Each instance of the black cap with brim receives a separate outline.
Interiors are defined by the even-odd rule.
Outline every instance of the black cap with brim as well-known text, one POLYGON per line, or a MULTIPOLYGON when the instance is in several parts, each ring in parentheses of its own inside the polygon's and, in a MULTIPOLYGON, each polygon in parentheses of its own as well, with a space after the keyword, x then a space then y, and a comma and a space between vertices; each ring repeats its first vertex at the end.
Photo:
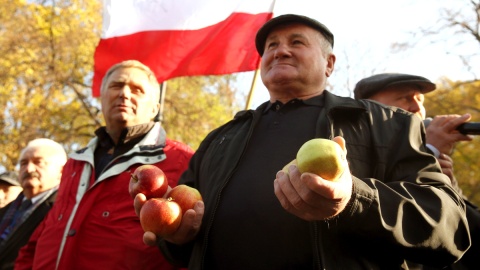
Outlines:
POLYGON ((316 20, 302 15, 290 14, 285 14, 271 19, 264 24, 257 32, 255 42, 258 53, 262 56, 264 51, 265 43, 268 35, 273 29, 279 25, 283 24, 292 23, 301 23, 309 26, 320 32, 331 45, 333 48, 334 40, 334 36, 326 26, 316 20))
POLYGON ((388 87, 395 85, 406 85, 404 84, 414 85, 418 86, 422 93, 427 93, 432 91, 436 89, 436 85, 429 80, 423 77, 414 75, 397 73, 384 73, 371 76, 363 79, 358 82, 355 87, 354 92, 355 99, 367 99, 379 92, 384 90, 388 87))
POLYGON ((5 172, 1 174, 0 175, 0 182, 5 182, 13 186, 20 186, 20 184, 17 179, 18 179, 18 177, 16 173, 12 172, 5 172))

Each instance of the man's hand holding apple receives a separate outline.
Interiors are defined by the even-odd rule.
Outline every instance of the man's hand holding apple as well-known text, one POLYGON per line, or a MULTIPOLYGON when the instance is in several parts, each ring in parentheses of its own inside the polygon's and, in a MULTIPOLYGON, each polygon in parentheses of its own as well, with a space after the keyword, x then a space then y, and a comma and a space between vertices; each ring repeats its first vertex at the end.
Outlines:
MULTIPOLYGON (((293 164, 289 166, 289 174, 284 171, 279 171, 274 182, 274 191, 283 208, 290 213, 308 221, 329 219, 339 214, 344 210, 350 199, 352 194, 352 177, 348 167, 348 163, 346 158, 341 161, 344 168, 343 172, 338 178, 333 181, 324 179, 315 174, 306 172, 302 174, 298 169, 297 165, 293 164)), ((346 157, 345 140, 341 137, 337 137, 333 140, 340 145, 346 157)))
MULTIPOLYGON (((174 233, 162 238, 172 243, 180 245, 188 242, 194 239, 200 229, 204 212, 204 205, 203 201, 197 201, 193 209, 189 209, 184 213, 179 227, 174 233)), ((158 237, 154 233, 150 231, 146 231, 143 236, 143 240, 146 245, 153 246, 157 244, 158 237)), ((139 215, 141 207, 144 205, 147 200, 144 194, 140 193, 135 196, 134 203, 135 212, 139 215)), ((164 197, 166 198, 168 193, 164 197)))

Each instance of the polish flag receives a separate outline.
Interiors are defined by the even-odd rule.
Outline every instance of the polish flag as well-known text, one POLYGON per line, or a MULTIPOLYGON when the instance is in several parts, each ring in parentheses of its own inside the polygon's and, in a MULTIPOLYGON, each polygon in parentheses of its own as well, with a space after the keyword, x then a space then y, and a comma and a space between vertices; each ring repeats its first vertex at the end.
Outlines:
POLYGON ((220 75, 253 70, 257 69, 260 59, 255 47, 255 36, 258 29, 273 16, 273 11, 275 0, 104 0, 104 10, 102 35, 94 56, 94 73, 92 89, 93 96, 98 97, 100 92, 101 81, 107 70, 113 65, 124 60, 135 59, 140 61, 150 67, 155 73, 159 82, 181 76, 212 75, 220 75))

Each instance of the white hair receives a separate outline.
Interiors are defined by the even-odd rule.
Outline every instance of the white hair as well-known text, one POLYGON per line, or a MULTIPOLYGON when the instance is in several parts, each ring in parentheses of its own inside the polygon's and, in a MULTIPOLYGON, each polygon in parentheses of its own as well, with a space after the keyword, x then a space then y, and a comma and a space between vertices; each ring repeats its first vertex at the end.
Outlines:
POLYGON ((44 147, 48 147, 52 148, 50 153, 52 158, 55 159, 58 164, 63 166, 66 163, 67 159, 67 155, 65 150, 63 146, 60 144, 50 139, 44 138, 38 138, 30 141, 27 145, 21 152, 20 157, 22 157, 27 150, 34 148, 44 147))

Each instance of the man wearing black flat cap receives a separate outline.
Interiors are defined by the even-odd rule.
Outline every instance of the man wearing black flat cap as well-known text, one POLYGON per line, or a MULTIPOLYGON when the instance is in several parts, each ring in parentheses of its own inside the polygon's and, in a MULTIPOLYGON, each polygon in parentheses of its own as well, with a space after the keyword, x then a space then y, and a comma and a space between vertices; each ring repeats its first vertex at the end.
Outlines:
MULTIPOLYGON (((426 111, 424 105, 424 94, 432 91, 436 89, 436 85, 429 80, 421 76, 398 73, 383 73, 361 79, 356 85, 354 89, 354 95, 356 99, 368 99, 376 101, 389 106, 394 106, 405 110, 415 114, 423 120, 426 120, 426 111)), ((453 182, 456 182, 453 175, 451 160, 449 156, 452 152, 455 144, 460 141, 472 141, 471 137, 461 133, 456 130, 457 126, 470 120, 471 114, 465 114, 463 115, 444 115, 436 116, 431 120, 426 128, 426 141, 428 150, 438 158, 445 174, 449 176, 453 182)))
POLYGON ((395 86, 410 86, 414 88, 419 92, 423 94, 430 92, 436 89, 436 85, 426 78, 419 76, 407 74, 395 73, 382 73, 361 80, 357 83, 355 88, 354 93, 356 99, 369 98, 380 92, 384 91, 395 86))
MULTIPOLYGON (((179 228, 174 234, 158 239, 153 232, 145 232, 143 239, 146 244, 159 246, 169 260, 190 269, 403 269, 406 259, 441 267, 450 264, 461 257, 470 244, 468 225, 465 220, 464 203, 451 186, 432 155, 426 153, 422 143, 421 120, 402 110, 391 109, 372 102, 337 96, 326 90, 327 80, 333 71, 336 58, 333 52, 334 36, 325 25, 311 18, 288 13, 271 19, 256 33, 256 47, 261 57, 261 76, 271 98, 254 110, 241 111, 229 122, 213 131, 204 139, 179 182, 197 188, 204 199, 184 214, 179 228), (342 163, 345 169, 335 182, 311 173, 300 173, 296 165, 289 165, 287 173, 281 169, 296 157, 297 150, 307 141, 314 138, 330 139, 339 144, 346 156, 342 163)), ((145 199, 137 195, 135 205, 138 211, 145 199)))
MULTIPOLYGON (((398 73, 382 73, 365 78, 359 81, 355 86, 354 93, 356 99, 368 99, 376 101, 386 105, 399 107, 415 114, 423 120, 426 116, 426 110, 424 106, 424 94, 436 90, 436 85, 429 80, 423 77, 415 75, 398 73)), ((462 134, 456 130, 457 126, 470 120, 470 114, 462 115, 445 115, 435 116, 428 124, 426 128, 426 144, 428 151, 436 156, 443 171, 450 179, 455 189, 461 194, 462 192, 453 173, 453 161, 450 156, 455 144, 460 141, 469 141, 473 139, 470 136, 462 134)), ((478 266, 476 255, 480 253, 480 212, 478 207, 464 198, 467 208, 467 218, 469 222, 472 244, 471 248, 464 255, 461 260, 445 269, 476 269, 478 266)), ((422 269, 432 269, 427 266, 422 269)))
POLYGON ((22 190, 22 188, 17 180, 18 176, 15 172, 11 171, 13 172, 5 172, 0 174, 0 208, 4 207, 6 205, 10 202, 13 201, 22 190))

